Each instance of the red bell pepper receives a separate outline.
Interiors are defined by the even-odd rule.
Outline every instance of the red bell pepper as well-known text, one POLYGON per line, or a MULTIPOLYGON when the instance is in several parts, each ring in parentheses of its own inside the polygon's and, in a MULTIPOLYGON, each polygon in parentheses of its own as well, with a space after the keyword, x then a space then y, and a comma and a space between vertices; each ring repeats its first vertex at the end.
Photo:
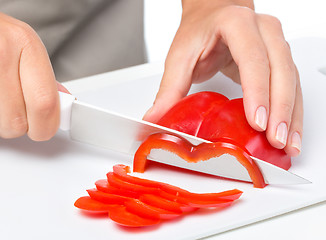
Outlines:
POLYGON ((139 200, 152 206, 162 208, 169 211, 177 213, 180 213, 185 212, 183 208, 188 206, 174 201, 171 201, 160 196, 155 195, 151 194, 142 194, 139 198, 139 200))
POLYGON ((109 184, 116 187, 121 188, 125 190, 131 191, 143 194, 146 193, 158 194, 159 190, 158 188, 148 187, 132 183, 124 181, 120 179, 113 174, 113 172, 109 172, 107 175, 107 177, 109 184))
POLYGON ((141 227, 150 226, 158 224, 161 220, 160 219, 146 218, 140 216, 136 214, 134 214, 128 211, 125 206, 119 205, 112 207, 111 208, 109 212, 109 218, 120 225, 128 227, 141 227))
POLYGON ((205 161, 212 158, 221 156, 221 155, 226 153, 234 156, 247 170, 251 179, 252 179, 254 186, 260 188, 264 187, 266 185, 263 176, 255 162, 250 158, 249 154, 237 146, 229 142, 225 142, 203 143, 197 146, 193 145, 186 140, 182 138, 170 134, 162 133, 158 133, 149 136, 141 145, 136 152, 134 158, 134 163, 133 170, 136 172, 144 172, 147 160, 147 157, 152 149, 163 149, 175 153, 186 161, 191 162, 205 161))
POLYGON ((130 197, 135 198, 139 197, 140 193, 135 192, 111 186, 108 182, 107 179, 100 179, 95 182, 95 185, 98 190, 102 192, 119 195, 122 196, 130 197))
POLYGON ((138 215, 145 218, 158 219, 164 220, 168 219, 172 219, 178 217, 182 214, 182 212, 178 213, 170 211, 157 207, 147 204, 139 200, 133 199, 134 200, 126 201, 125 203, 126 209, 130 212, 138 215))
POLYGON ((106 204, 115 204, 122 205, 127 201, 134 198, 112 194, 99 191, 96 189, 90 189, 86 191, 88 192, 88 193, 91 198, 97 201, 99 201, 106 204))
POLYGON ((92 213, 104 213, 109 212, 113 205, 111 204, 106 204, 102 202, 95 200, 92 198, 88 196, 83 196, 76 200, 76 201, 74 204, 74 206, 78 208, 86 211, 92 213))
POLYGON ((213 193, 203 194, 193 193, 169 184, 155 181, 146 179, 144 179, 129 175, 130 171, 129 166, 118 164, 113 167, 113 174, 122 180, 126 182, 147 187, 159 189, 171 194, 184 197, 184 198, 195 199, 202 201, 212 201, 224 199, 230 200, 234 200, 238 199, 241 195, 242 191, 236 189, 218 193, 213 193))
POLYGON ((231 100, 220 94, 212 92, 200 92, 186 97, 169 110, 157 123, 157 124, 203 138, 213 142, 211 145, 206 143, 195 147, 185 140, 171 135, 165 134, 149 136, 147 140, 140 146, 134 157, 134 171, 143 172, 145 169, 146 159, 151 149, 156 148, 163 149, 177 153, 181 157, 188 161, 194 162, 207 159, 218 156, 224 153, 230 154, 236 157, 239 161, 247 170, 255 186, 261 188, 266 185, 259 169, 249 156, 250 155, 257 157, 282 168, 287 169, 291 166, 291 158, 282 150, 272 147, 269 143, 264 132, 258 132, 251 128, 246 119, 243 106, 242 99, 237 99, 231 100))

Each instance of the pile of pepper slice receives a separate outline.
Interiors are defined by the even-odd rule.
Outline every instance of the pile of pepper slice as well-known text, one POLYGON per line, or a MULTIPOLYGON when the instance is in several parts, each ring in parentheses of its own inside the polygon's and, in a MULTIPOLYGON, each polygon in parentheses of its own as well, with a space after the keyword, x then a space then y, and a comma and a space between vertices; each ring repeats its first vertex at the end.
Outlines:
POLYGON ((108 213, 109 218, 121 225, 131 227, 141 227, 154 225, 159 223, 163 220, 173 219, 201 208, 220 208, 230 206, 233 202, 241 196, 242 192, 236 189, 217 193, 193 193, 172 185, 156 181, 141 178, 129 175, 130 171, 129 167, 121 164, 113 166, 113 172, 107 173, 107 179, 99 180, 95 183, 96 188, 87 190, 89 196, 85 196, 78 199, 75 203, 76 207, 88 212, 95 213, 108 213))

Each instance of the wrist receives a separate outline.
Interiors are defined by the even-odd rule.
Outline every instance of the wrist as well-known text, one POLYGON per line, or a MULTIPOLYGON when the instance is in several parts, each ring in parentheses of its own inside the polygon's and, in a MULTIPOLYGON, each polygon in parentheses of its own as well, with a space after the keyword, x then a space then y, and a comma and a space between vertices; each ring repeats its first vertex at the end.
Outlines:
POLYGON ((204 5, 218 6, 223 7, 231 5, 246 7, 250 8, 254 10, 254 4, 253 0, 182 0, 182 6, 183 10, 185 10, 189 8, 194 8, 204 5))

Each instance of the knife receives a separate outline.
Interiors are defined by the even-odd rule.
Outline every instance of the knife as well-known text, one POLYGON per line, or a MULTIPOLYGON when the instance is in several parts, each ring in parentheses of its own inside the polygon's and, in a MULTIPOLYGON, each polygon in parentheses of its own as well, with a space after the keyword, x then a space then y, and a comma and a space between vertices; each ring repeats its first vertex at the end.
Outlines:
MULTIPOLYGON (((70 137, 74 140, 106 148, 133 156, 139 146, 150 134, 159 133, 170 133, 180 136, 184 138, 194 145, 206 142, 210 144, 210 141, 155 124, 142 120, 132 118, 79 101, 72 95, 59 92, 61 113, 60 120, 60 129, 70 132, 70 137)), ((240 164, 236 158, 228 154, 224 154, 219 157, 195 163, 191 163, 184 160, 175 154, 161 149, 153 149, 149 155, 148 159, 158 162, 178 167, 209 174, 244 181, 252 182, 246 169, 240 164)), ((311 182, 295 174, 259 159, 251 156, 260 169, 263 175, 266 184, 303 184, 311 182)))

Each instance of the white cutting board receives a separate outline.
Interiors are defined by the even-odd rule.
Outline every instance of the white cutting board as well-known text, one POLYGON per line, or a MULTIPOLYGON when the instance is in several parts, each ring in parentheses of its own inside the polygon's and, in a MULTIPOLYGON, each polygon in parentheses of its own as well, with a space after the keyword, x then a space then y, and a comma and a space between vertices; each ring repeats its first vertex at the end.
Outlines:
MULTIPOLYGON (((305 104, 305 118, 303 151, 300 157, 293 159, 292 171, 312 181, 311 185, 291 186, 268 186, 264 189, 254 189, 251 184, 218 179, 214 177, 195 174, 184 171, 177 171, 166 168, 152 167, 145 173, 146 177, 164 181, 197 192, 214 192, 236 188, 245 192, 240 200, 232 206, 223 210, 202 211, 146 229, 128 229, 120 227, 105 217, 89 217, 82 214, 72 205, 79 196, 86 195, 86 189, 94 187, 94 181, 105 177, 106 172, 111 171, 113 165, 118 163, 131 164, 131 158, 107 150, 72 142, 65 133, 60 132, 50 142, 38 143, 32 142, 25 137, 13 140, 0 140, 0 239, 132 239, 193 239, 218 233, 268 218, 326 200, 326 165, 325 152, 326 142, 324 137, 326 133, 326 101, 325 97, 326 85, 326 76, 320 73, 319 69, 326 67, 326 40, 318 39, 300 39, 292 42, 291 46, 293 54, 301 75, 305 104)), ((103 86, 96 91, 95 87, 86 92, 75 91, 78 99, 131 116, 140 118, 151 105, 161 77, 161 72, 157 71, 154 75, 149 76, 140 72, 127 80, 119 82, 113 80, 117 73, 109 73, 91 77, 82 81, 99 81, 103 86), (102 82, 107 78, 107 84, 102 82)), ((241 96, 241 88, 220 74, 204 84, 194 86, 191 92, 203 90, 218 91, 232 98, 241 96)), ((67 85, 74 91, 75 82, 67 85)))

